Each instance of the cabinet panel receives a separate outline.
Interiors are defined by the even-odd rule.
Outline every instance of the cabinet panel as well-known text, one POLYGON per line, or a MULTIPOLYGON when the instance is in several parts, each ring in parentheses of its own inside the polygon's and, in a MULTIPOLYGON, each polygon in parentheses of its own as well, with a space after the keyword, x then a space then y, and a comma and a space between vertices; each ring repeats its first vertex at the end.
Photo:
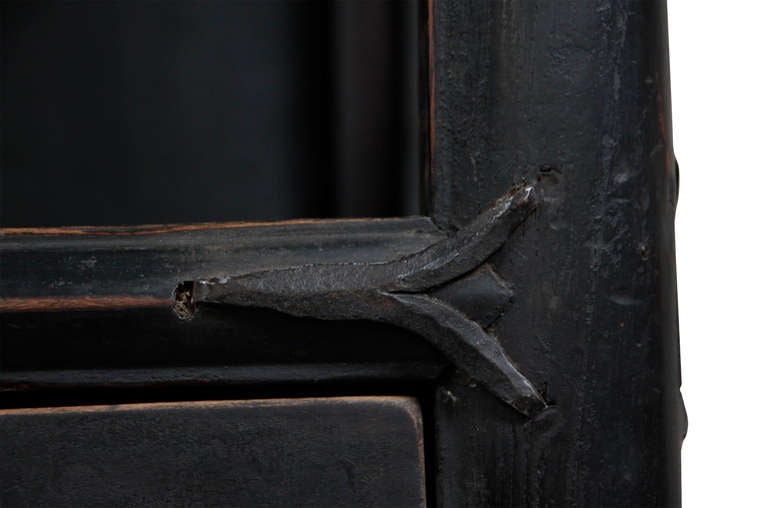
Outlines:
POLYGON ((425 506, 421 413, 418 404, 411 398, 382 396, 139 404, 8 410, 0 411, 0 444, 5 458, 0 463, 0 506, 122 506, 193 505, 224 506, 425 506))

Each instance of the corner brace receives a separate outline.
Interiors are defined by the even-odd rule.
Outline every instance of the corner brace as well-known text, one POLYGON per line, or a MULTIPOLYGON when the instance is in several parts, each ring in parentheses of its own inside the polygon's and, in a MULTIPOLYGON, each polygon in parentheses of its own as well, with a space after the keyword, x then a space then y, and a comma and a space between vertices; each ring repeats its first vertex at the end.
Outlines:
POLYGON ((180 318, 187 319, 194 315, 194 305, 212 303, 273 309, 295 316, 334 320, 370 320, 392 324, 414 332, 426 339, 450 360, 501 400, 528 416, 546 407, 546 403, 530 382, 514 365, 500 344, 478 322, 490 324, 478 316, 469 317, 470 311, 452 306, 451 288, 469 280, 486 277, 502 299, 512 294, 505 283, 484 262, 504 244, 513 230, 523 222, 536 206, 532 185, 515 188, 482 213, 471 223, 449 237, 413 254, 389 262, 313 264, 262 270, 234 277, 183 282, 178 286, 173 307, 180 318), (486 275, 471 275, 484 270, 486 275))

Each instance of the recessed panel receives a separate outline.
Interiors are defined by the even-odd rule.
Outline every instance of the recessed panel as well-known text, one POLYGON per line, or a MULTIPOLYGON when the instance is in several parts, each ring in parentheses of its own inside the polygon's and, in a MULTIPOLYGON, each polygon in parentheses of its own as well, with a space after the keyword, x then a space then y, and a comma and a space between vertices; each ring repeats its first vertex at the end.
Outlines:
POLYGON ((416 0, 325 1, 143 0, 73 1, 7 0, 0 3, 0 130, 0 226, 39 226, 148 224, 210 221, 275 220, 305 217, 390 216, 417 214, 418 142, 416 0))

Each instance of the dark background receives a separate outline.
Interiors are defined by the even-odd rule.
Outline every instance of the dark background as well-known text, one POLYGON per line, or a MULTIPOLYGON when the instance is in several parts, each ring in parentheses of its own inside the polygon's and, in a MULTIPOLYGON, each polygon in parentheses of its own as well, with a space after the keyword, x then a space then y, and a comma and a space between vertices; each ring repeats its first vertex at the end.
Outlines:
POLYGON ((0 224, 9 226, 99 225, 232 220, 272 220, 307 217, 394 216, 420 213, 419 181, 424 151, 420 70, 419 7, 416 1, 316 1, 272 2, 186 1, 156 2, 123 0, 102 2, 11 1, 2 3, 1 190, 0 224))

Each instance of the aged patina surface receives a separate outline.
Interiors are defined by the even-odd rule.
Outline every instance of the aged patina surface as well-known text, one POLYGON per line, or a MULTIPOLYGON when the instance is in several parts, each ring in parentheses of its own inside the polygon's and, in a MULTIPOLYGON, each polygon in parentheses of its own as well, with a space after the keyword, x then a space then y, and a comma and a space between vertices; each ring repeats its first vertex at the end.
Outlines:
POLYGON ((1 401, 7 407, 172 400, 245 399, 292 396, 390 395, 416 397, 423 415, 427 502, 438 506, 623 507, 680 505, 680 447, 686 426, 680 392, 673 221, 679 183, 671 136, 665 3, 636 0, 467 2, 460 0, 433 0, 424 5, 428 26, 430 163, 427 216, 414 218, 96 229, 92 228, 4 230, 1 242, 0 320, 2 328, 1 401))

